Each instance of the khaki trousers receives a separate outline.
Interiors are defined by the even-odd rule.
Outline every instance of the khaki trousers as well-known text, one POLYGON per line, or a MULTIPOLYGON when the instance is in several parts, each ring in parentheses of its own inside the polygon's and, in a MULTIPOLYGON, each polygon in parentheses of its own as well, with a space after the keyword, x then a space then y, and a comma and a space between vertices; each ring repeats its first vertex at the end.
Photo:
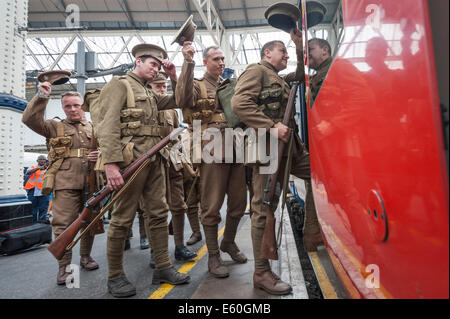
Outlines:
POLYGON ((200 168, 201 190, 201 222, 203 225, 210 226, 218 225, 221 221, 220 210, 224 200, 225 194, 227 195, 227 216, 232 218, 239 219, 243 216, 246 207, 247 193, 245 177, 245 170, 243 164, 210 163, 210 164, 202 163, 200 168))
POLYGON ((176 171, 172 165, 170 165, 169 172, 169 177, 170 183, 168 200, 169 204, 169 208, 171 212, 172 216, 172 222, 174 241, 176 246, 180 246, 184 245, 184 227, 185 215, 187 212, 188 208, 185 202, 184 197, 183 170, 176 171))
MULTIPOLYGON (((53 215, 52 224, 52 229, 56 239, 57 237, 74 222, 81 212, 84 206, 82 195, 82 190, 56 190, 53 195, 52 206, 53 215)), ((92 248, 94 237, 89 231, 80 241, 80 255, 90 255, 92 248)), ((58 261, 59 265, 67 265, 71 263, 72 257, 72 251, 66 253, 62 259, 58 261)))
POLYGON ((165 168, 161 157, 158 153, 155 160, 150 163, 136 178, 130 186, 116 202, 108 230, 107 239, 107 249, 109 273, 109 277, 114 277, 124 273, 122 264, 124 242, 135 217, 139 201, 142 195, 142 209, 149 236, 150 242, 155 254, 156 269, 160 269, 172 266, 168 252, 168 226, 167 222, 168 210, 168 205, 166 199, 166 177, 165 168))

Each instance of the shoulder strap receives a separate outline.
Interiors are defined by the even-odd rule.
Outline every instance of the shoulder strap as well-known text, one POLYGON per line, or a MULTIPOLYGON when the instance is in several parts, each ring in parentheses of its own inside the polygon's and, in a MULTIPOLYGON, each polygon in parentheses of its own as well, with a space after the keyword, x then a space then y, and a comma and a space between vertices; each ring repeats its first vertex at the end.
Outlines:
POLYGON ((64 135, 64 126, 62 120, 61 122, 57 122, 57 137, 63 137, 64 135))
POLYGON ((127 91, 127 108, 135 108, 135 104, 134 95, 133 91, 129 82, 126 78, 121 76, 119 79, 125 86, 127 91))
POLYGON ((202 99, 206 99, 208 98, 207 93, 207 89, 205 83, 202 81, 198 81, 198 82, 200 89, 200 98, 202 99))

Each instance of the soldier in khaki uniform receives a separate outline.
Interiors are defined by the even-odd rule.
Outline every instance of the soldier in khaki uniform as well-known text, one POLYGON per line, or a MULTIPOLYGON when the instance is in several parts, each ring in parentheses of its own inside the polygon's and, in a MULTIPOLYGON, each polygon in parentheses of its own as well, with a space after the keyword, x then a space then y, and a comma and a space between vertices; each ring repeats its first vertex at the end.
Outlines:
MULTIPOLYGON (((201 163, 200 168, 201 203, 201 221, 203 226, 208 253, 208 267, 211 274, 217 277, 225 277, 229 275, 228 268, 221 259, 217 236, 218 232, 218 225, 221 221, 220 210, 226 193, 227 196, 227 213, 224 236, 220 246, 220 250, 229 253, 233 260, 240 263, 245 263, 247 258, 239 249, 234 240, 236 235, 238 224, 244 213, 246 204, 246 195, 245 172, 243 164, 231 163, 224 163, 222 154, 222 163, 201 163)), ((190 42, 185 41, 182 50, 184 61, 176 90, 177 103, 183 112, 184 122, 192 125, 194 120, 201 120, 202 129, 213 128, 220 130, 224 142, 224 131, 228 126, 223 111, 217 107, 215 103, 216 89, 223 80, 220 76, 225 68, 223 52, 217 47, 210 47, 204 50, 203 59, 207 71, 202 79, 194 79, 194 70, 195 64, 193 57, 195 51, 190 42)))
POLYGON ((308 53, 309 67, 317 71, 312 77, 311 76, 309 85, 311 94, 312 102, 314 102, 320 89, 327 74, 332 61, 331 52, 331 47, 327 41, 319 38, 313 38, 308 41, 308 53))
MULTIPOLYGON (((81 95, 76 92, 66 92, 61 98, 62 106, 67 118, 60 122, 55 120, 44 120, 44 113, 49 100, 52 86, 50 82, 43 82, 38 87, 38 93, 29 103, 23 114, 22 120, 24 124, 37 133, 47 138, 49 149, 50 166, 47 175, 50 170, 57 170, 54 176, 52 209, 53 213, 52 228, 55 237, 59 236, 66 228, 72 224, 84 207, 83 191, 88 167, 88 161, 96 161, 99 151, 89 149, 93 131, 91 123, 86 120, 81 106, 83 102, 81 95)), ((87 270, 93 270, 99 267, 90 255, 94 239, 94 235, 89 232, 80 241, 80 265, 87 270)), ((64 285, 71 272, 67 266, 71 264, 72 252, 68 251, 59 262, 59 270, 57 276, 57 285, 64 285)))
MULTIPOLYGON (((159 110, 163 109, 176 108, 175 96, 159 95, 148 88, 147 82, 153 80, 162 66, 172 81, 176 81, 175 65, 167 60, 167 53, 159 46, 148 44, 140 44, 131 49, 136 61, 135 69, 123 78, 114 77, 101 91, 98 104, 99 110, 103 117, 96 122, 101 154, 105 167, 108 184, 112 189, 117 190, 125 183, 119 171, 122 166, 129 164, 124 161, 132 151, 131 160, 135 160, 162 139, 162 128, 159 124, 159 110), (129 103, 130 97, 128 86, 131 87, 134 105, 129 103)), ((178 273, 172 265, 168 252, 168 229, 167 225, 168 205, 166 199, 166 180, 165 167, 169 152, 164 148, 152 158, 150 163, 136 178, 130 186, 116 202, 107 234, 107 252, 109 273, 108 277, 108 290, 114 297, 127 297, 136 294, 135 287, 127 280, 123 267, 123 253, 126 236, 135 216, 139 199, 143 197, 143 209, 151 246, 154 250, 156 267, 153 274, 152 284, 164 282, 176 285, 189 281, 190 276, 178 273)))
MULTIPOLYGON (((281 123, 283 118, 290 90, 289 81, 304 81, 304 70, 302 49, 302 36, 299 30, 291 30, 291 38, 296 45, 297 55, 297 71, 282 77, 277 73, 286 68, 288 58, 287 49, 282 41, 272 41, 264 45, 261 51, 261 62, 248 66, 238 79, 235 89, 235 93, 231 101, 233 110, 246 125, 252 128, 276 128, 275 136, 287 143, 291 134, 291 129, 295 129, 294 142, 291 173, 307 181, 306 214, 304 233, 304 242, 306 250, 312 250, 322 241, 317 219, 310 183, 310 176, 309 155, 298 135, 294 118, 290 121, 289 128, 281 123)), ((257 163, 253 169, 253 185, 254 195, 252 201, 252 225, 251 232, 255 264, 255 270, 253 279, 255 287, 263 289, 272 294, 285 294, 290 293, 292 289, 290 285, 284 282, 275 274, 271 270, 268 260, 260 258, 261 241, 263 236, 266 219, 266 213, 262 202, 265 188, 269 175, 260 173, 260 168, 257 163)), ((287 151, 281 159, 281 166, 279 174, 280 181, 283 180, 287 151)))
MULTIPOLYGON (((176 154, 180 151, 175 147, 169 146, 170 156, 170 166, 168 171, 169 181, 169 187, 168 200, 169 206, 172 216, 173 233, 175 245, 175 260, 189 260, 196 257, 197 254, 188 250, 184 243, 184 226, 185 216, 188 212, 188 208, 184 200, 183 169, 183 164, 177 160, 181 157, 176 154)), ((168 110, 160 111, 160 122, 165 129, 164 135, 170 134, 174 129, 179 127, 178 113, 175 110, 172 109, 168 110)), ((150 84, 152 90, 161 95, 167 94, 167 74, 160 72, 156 78, 150 84)), ((191 223, 191 227, 199 231, 200 227, 199 225, 198 216, 192 216, 188 218, 191 223)))

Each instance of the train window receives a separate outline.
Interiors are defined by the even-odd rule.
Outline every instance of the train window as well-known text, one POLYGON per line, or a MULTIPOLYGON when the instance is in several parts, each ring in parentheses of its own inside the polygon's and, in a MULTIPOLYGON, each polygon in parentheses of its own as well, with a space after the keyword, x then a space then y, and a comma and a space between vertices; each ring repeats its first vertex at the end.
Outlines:
MULTIPOLYGON (((326 10, 320 23, 315 22, 315 25, 307 28, 307 37, 308 41, 307 54, 309 82, 310 106, 312 106, 317 97, 328 72, 330 66, 342 42, 344 31, 344 25, 342 9, 342 0, 328 0, 330 1, 322 2, 326 5, 321 7, 326 10)), ((320 5, 314 6, 311 5, 310 9, 315 12, 320 11, 320 5)), ((311 25, 309 14, 307 13, 308 26, 311 25)), ((311 3, 316 1, 309 1, 306 3, 311 3)), ((308 5, 306 10, 309 10, 308 5)))

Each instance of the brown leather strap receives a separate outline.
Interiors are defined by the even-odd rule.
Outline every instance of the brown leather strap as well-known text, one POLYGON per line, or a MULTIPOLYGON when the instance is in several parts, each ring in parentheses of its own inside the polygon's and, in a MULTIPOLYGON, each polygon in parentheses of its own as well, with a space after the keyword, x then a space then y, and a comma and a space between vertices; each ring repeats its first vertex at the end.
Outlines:
POLYGON ((64 158, 67 158, 78 157, 78 158, 87 156, 91 151, 90 149, 84 148, 72 148, 74 149, 69 149, 69 151, 64 154, 64 158))
POLYGON ((196 82, 199 84, 200 90, 200 98, 202 99, 206 99, 208 98, 207 93, 207 89, 205 83, 202 81, 201 81, 196 82))

